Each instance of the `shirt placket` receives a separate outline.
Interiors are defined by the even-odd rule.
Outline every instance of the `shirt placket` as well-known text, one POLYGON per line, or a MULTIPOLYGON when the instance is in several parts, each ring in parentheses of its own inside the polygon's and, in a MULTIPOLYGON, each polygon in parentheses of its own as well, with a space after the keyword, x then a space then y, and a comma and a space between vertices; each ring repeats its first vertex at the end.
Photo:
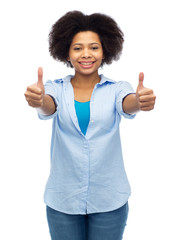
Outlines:
POLYGON ((98 86, 98 84, 96 84, 93 90, 90 101, 90 119, 87 130, 86 135, 85 135, 88 140, 89 138, 90 132, 93 127, 94 127, 95 121, 94 117, 95 111, 94 104, 95 104, 94 100, 95 96, 95 92, 98 86))

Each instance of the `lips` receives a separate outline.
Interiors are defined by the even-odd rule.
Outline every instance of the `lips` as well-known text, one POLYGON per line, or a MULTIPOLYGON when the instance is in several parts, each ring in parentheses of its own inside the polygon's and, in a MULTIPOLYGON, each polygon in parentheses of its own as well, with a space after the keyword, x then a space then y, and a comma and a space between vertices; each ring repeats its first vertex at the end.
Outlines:
POLYGON ((95 62, 93 61, 89 62, 91 61, 87 62, 78 62, 82 65, 86 65, 85 66, 91 65, 95 62))
POLYGON ((96 61, 81 61, 83 62, 79 62, 80 66, 83 68, 91 68, 95 62, 96 61))

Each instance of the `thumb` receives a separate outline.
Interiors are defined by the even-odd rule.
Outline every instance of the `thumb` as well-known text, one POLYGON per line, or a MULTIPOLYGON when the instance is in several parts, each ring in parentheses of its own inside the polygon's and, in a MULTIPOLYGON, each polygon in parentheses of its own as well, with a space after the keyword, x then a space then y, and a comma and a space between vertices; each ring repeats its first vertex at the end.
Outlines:
POLYGON ((41 88, 42 89, 44 87, 43 82, 43 71, 42 67, 39 67, 38 70, 38 76, 37 87, 41 88))
POLYGON ((139 79, 138 90, 140 90, 144 88, 143 83, 144 77, 144 73, 142 71, 139 75, 139 79))

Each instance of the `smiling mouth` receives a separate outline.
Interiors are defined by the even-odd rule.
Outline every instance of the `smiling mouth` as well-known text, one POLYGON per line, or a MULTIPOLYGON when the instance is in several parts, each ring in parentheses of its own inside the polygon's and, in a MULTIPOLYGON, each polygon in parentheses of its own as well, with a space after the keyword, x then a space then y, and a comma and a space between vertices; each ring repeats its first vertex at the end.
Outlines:
POLYGON ((91 61, 93 62, 78 62, 82 65, 85 66, 89 66, 95 63, 95 61, 91 61))
POLYGON ((79 62, 80 66, 84 69, 88 69, 92 68, 95 62, 96 61, 90 61, 92 62, 88 61, 90 62, 79 62))

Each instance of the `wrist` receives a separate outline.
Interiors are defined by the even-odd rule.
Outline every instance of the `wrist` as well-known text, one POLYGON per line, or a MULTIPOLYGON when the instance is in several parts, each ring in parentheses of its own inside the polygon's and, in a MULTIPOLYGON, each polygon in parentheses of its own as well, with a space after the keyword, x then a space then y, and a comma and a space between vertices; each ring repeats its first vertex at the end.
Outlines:
POLYGON ((124 98, 123 105, 123 109, 125 113, 133 115, 132 114, 138 113, 136 112, 140 111, 140 109, 138 99, 137 94, 131 94, 129 95, 124 98))

